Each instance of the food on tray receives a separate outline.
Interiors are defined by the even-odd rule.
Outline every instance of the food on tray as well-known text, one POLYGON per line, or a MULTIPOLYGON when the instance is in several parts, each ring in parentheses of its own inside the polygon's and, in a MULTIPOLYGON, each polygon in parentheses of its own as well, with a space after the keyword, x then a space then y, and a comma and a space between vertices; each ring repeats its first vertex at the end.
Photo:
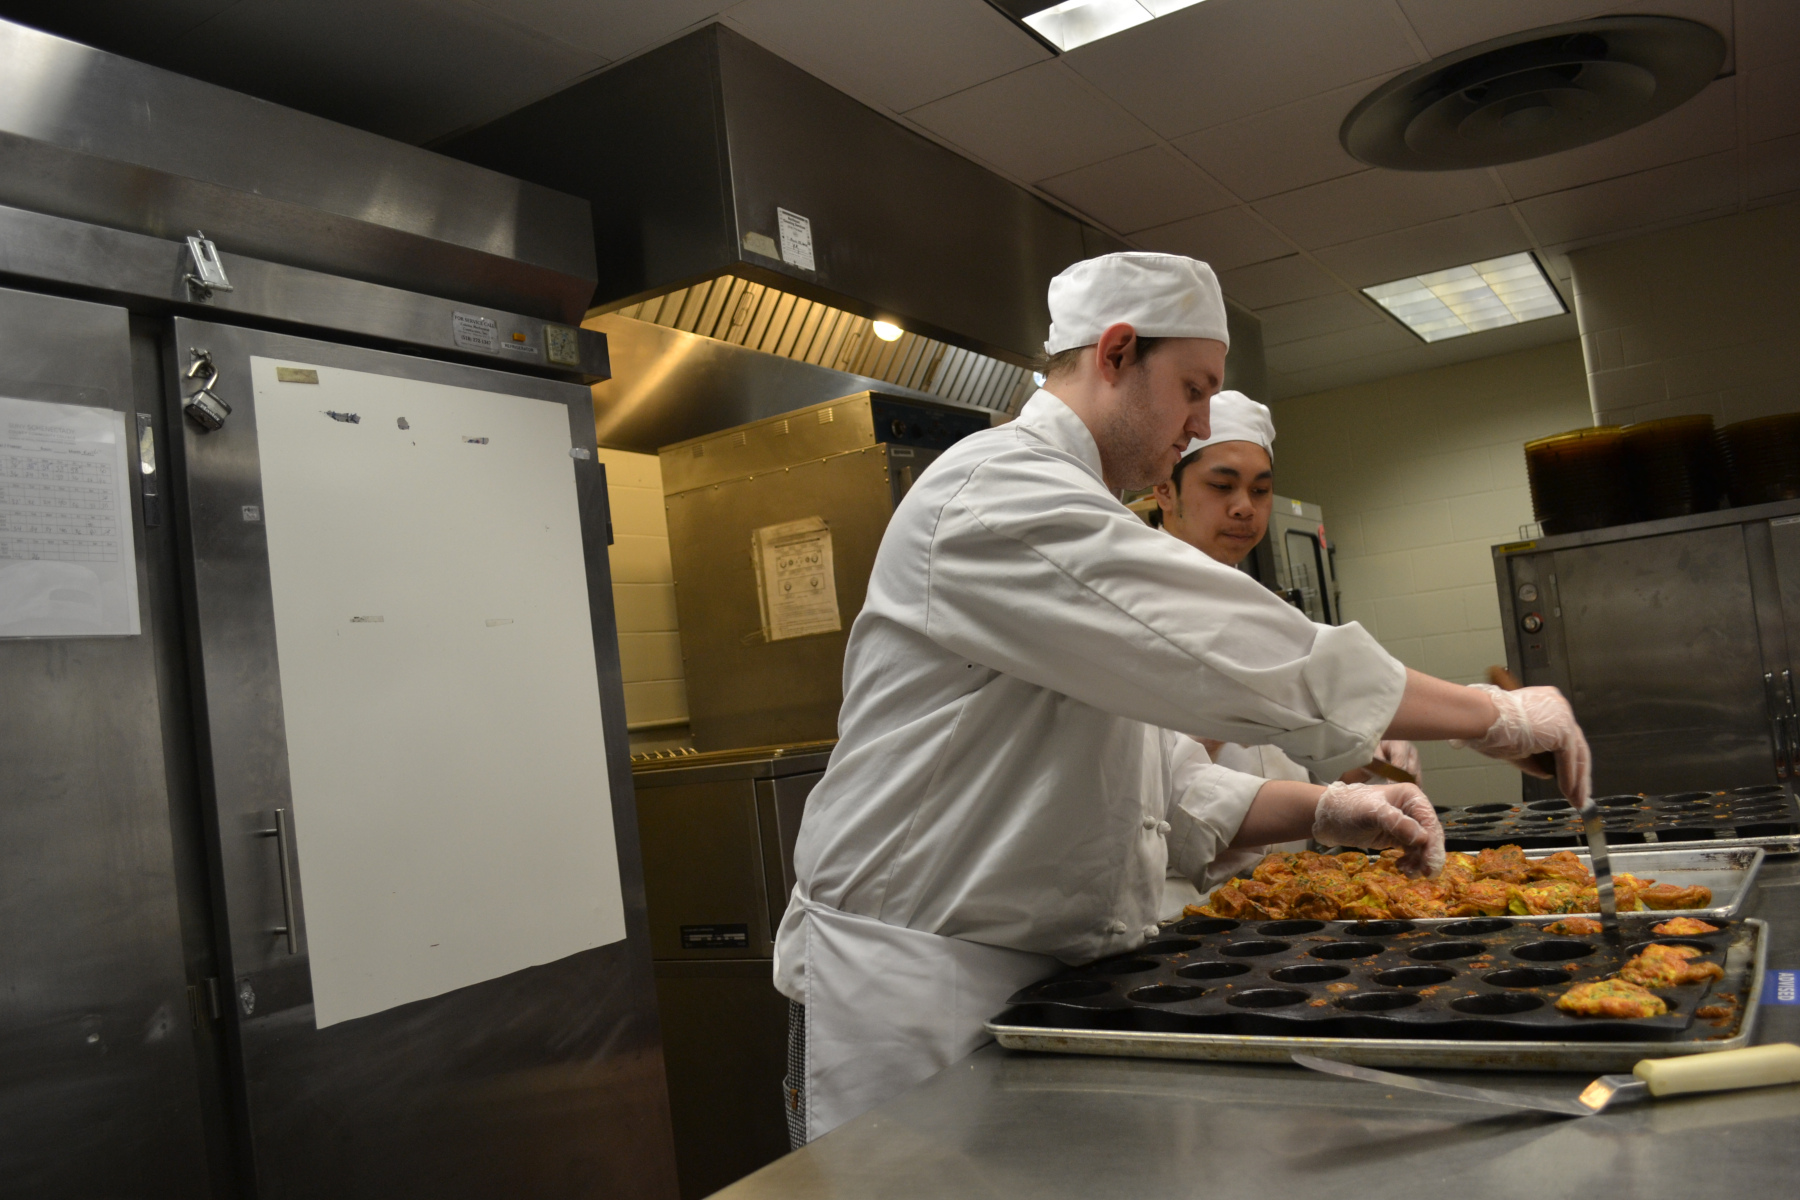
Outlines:
POLYGON ((1652 931, 1658 935, 1671 936, 1696 936, 1718 932, 1720 927, 1696 918, 1686 917, 1676 917, 1653 926, 1652 931))
POLYGON ((1655 910, 1677 910, 1703 907, 1710 903, 1711 894, 1709 889, 1697 886, 1683 888, 1668 883, 1648 887, 1638 893, 1638 898, 1644 908, 1655 910))
MULTIPOLYGON (((1256 864, 1249 878, 1233 878, 1215 890, 1204 905, 1189 906, 1185 914, 1244 919, 1371 920, 1598 912, 1596 881, 1573 851, 1562 850, 1541 859, 1527 859, 1521 847, 1510 844, 1473 854, 1450 853, 1438 876, 1412 880, 1399 871, 1400 850, 1388 849, 1374 856, 1352 851, 1330 856, 1313 852, 1269 854, 1256 864)), ((1711 891, 1703 887, 1678 887, 1621 873, 1614 880, 1618 911, 1704 907, 1711 903, 1711 891)))
POLYGON ((1614 978, 1576 985, 1556 1000, 1556 1008, 1580 1016, 1595 1016, 1622 1019, 1648 1018, 1665 1015, 1668 1010, 1664 1000, 1645 988, 1625 980, 1614 978))
POLYGON ((1702 953, 1693 947, 1658 944, 1651 944, 1639 954, 1624 964, 1619 973, 1621 979, 1649 988, 1669 988, 1723 977, 1723 967, 1713 962, 1690 963, 1702 953))
POLYGON ((1544 927, 1547 932, 1563 936, 1585 936, 1603 932, 1603 926, 1600 921, 1585 917, 1570 917, 1549 924, 1544 927))

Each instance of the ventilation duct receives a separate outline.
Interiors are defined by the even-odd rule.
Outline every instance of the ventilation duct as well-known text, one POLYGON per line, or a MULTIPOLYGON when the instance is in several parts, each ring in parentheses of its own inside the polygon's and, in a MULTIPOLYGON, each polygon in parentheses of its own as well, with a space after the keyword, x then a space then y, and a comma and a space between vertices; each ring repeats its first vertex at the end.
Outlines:
POLYGON ((1342 125, 1339 138, 1350 155, 1373 166, 1415 171, 1469 169, 1521 161, 1592 143, 1649 121, 1693 97, 1716 77, 1727 51, 1724 37, 1707 25, 1684 19, 1649 16, 1617 16, 1540 28, 1465 48, 1390 80, 1359 103, 1342 125))

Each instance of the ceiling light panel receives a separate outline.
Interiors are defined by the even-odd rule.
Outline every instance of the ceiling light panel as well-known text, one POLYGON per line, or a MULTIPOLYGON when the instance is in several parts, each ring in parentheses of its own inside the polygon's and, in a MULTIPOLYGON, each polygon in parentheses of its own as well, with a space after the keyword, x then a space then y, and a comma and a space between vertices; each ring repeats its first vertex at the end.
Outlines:
POLYGON ((1021 18, 1026 24, 1064 52, 1198 3, 1202 0, 1063 0, 1021 18))
POLYGON ((1562 314, 1568 310, 1531 253, 1525 252, 1365 288, 1361 290, 1427 343, 1562 314))

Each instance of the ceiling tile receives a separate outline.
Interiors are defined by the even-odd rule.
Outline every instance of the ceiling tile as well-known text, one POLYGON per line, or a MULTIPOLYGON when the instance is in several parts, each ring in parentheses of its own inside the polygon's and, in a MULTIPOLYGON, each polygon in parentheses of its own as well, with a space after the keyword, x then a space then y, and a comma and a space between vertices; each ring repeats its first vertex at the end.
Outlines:
POLYGON ((1386 322, 1390 319, 1359 296, 1343 291, 1255 311, 1262 324, 1265 345, 1276 345, 1386 322))
POLYGON ((1217 272, 1291 254, 1294 249, 1246 209, 1231 208, 1143 231, 1134 238, 1143 248, 1188 255, 1210 263, 1217 272))
POLYGON ((651 46, 728 8, 730 0, 660 0, 650 5, 637 0, 472 0, 506 20, 608 60, 619 59, 651 46))
POLYGON ((1738 201, 1739 157, 1734 150, 1603 182, 1518 202, 1517 207, 1542 245, 1560 247, 1613 237, 1633 230, 1736 207, 1738 201))
POLYGON ((1759 68, 1746 72, 1748 101, 1749 137, 1753 143, 1787 136, 1800 131, 1800 57, 1780 63, 1759 68))
POLYGON ((1648 123, 1587 146, 1498 168, 1503 183, 1514 198, 1538 195, 1612 178, 1732 148, 1736 142, 1736 79, 1720 79, 1683 105, 1648 123))
POLYGON ((1270 391, 1273 399, 1280 400, 1426 370, 1539 346, 1574 340, 1579 334, 1572 314, 1502 328, 1428 344, 1406 335, 1412 345, 1288 372, 1275 371, 1271 362, 1270 391))
POLYGON ((913 110, 907 115, 920 125, 1018 178, 1034 182, 1153 144, 1148 132, 1088 89, 1057 61, 1043 62, 913 110))
POLYGON ((1748 177, 1748 194, 1753 198, 1762 199, 1787 193, 1800 189, 1800 135, 1794 135, 1787 138, 1752 144, 1748 150, 1746 166, 1748 177))
POLYGON ((420 143, 512 111, 561 88, 573 79, 604 64, 598 58, 500 19, 488 10, 469 5, 448 6, 428 0, 311 0, 303 5, 277 0, 243 0, 167 48, 158 65, 402 141, 420 143))
POLYGON ((1406 349, 1419 343, 1418 338, 1390 319, 1375 325, 1347 329, 1319 336, 1266 347, 1267 368, 1272 372, 1285 374, 1380 353, 1406 349))
POLYGON ((1071 51, 1063 59, 1166 137, 1174 137, 1296 101, 1312 94, 1415 65, 1416 59, 1387 0, 1209 0, 1071 51))
POLYGON ((1353 286, 1359 288, 1427 272, 1484 260, 1530 249, 1529 239, 1507 208, 1497 207, 1318 250, 1318 261, 1353 286))
POLYGON ((1153 146, 1043 181, 1040 187, 1114 230, 1126 234, 1234 205, 1233 197, 1182 156, 1162 146, 1153 146))
POLYGON ((1460 214, 1493 207, 1506 200, 1487 171, 1407 172, 1373 169, 1256 201, 1253 207, 1298 245, 1309 249, 1351 241, 1460 214))
POLYGON ((1291 255, 1219 273, 1221 284, 1227 297, 1255 311, 1288 302, 1326 295, 1341 290, 1342 285, 1308 259, 1298 254, 1291 255))
POLYGON ((1343 150, 1337 132, 1348 112, 1376 85, 1377 80, 1367 80, 1179 138, 1172 144, 1200 164, 1243 199, 1252 200, 1367 169, 1343 150))
POLYGON ((1434 58, 1477 43, 1526 30, 1618 12, 1622 8, 1635 15, 1665 15, 1683 17, 1709 24, 1729 37, 1733 29, 1732 0, 1636 0, 1628 5, 1606 0, 1508 0, 1504 3, 1475 3, 1470 0, 1399 0, 1400 7, 1434 58))
POLYGON ((1048 50, 983 0, 860 0, 852 5, 839 0, 747 0, 729 8, 726 20, 761 45, 834 86, 899 113, 1052 57, 1048 50))
POLYGON ((1740 44, 1737 55, 1739 68, 1755 68, 1800 55, 1800 5, 1791 0, 1736 0, 1737 32, 1740 44))

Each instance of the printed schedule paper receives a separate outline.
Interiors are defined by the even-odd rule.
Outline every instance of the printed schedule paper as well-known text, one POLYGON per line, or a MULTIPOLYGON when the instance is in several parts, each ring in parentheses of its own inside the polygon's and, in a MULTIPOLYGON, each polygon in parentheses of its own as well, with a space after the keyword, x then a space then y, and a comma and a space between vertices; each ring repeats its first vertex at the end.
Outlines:
POLYGON ((55 637, 139 634, 140 628, 125 415, 112 409, 0 397, 0 637, 55 637))

